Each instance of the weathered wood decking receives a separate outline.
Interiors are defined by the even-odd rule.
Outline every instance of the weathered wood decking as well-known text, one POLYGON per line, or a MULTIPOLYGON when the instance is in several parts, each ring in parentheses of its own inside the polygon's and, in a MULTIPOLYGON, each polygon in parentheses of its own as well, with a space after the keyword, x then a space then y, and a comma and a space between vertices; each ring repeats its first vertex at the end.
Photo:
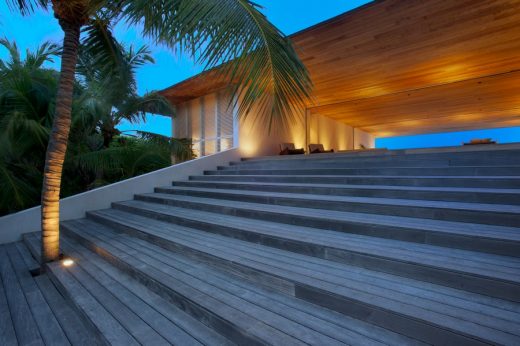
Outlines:
POLYGON ((36 266, 40 248, 40 234, 26 235, 24 242, 0 246, 0 345, 64 345, 68 344, 159 345, 381 345, 432 344, 469 345, 516 345, 520 344, 520 149, 509 152, 396 154, 392 153, 372 156, 305 157, 290 160, 246 160, 158 189, 155 193, 137 195, 134 200, 114 203, 111 209, 88 212, 86 218, 62 222, 62 251, 75 262, 68 268, 58 262, 49 264, 47 274, 33 278, 28 270, 36 266), (375 173, 364 177, 366 165, 375 173), (487 186, 472 186, 477 180, 487 186), (353 180, 347 184, 336 178, 353 180), (301 181, 284 183, 299 177, 301 181))
POLYGON ((45 275, 34 277, 30 274, 30 270, 38 267, 37 263, 23 242, 19 242, 0 246, 0 345, 90 345, 96 345, 101 344, 96 334, 89 329, 79 315, 69 304, 51 281, 49 277, 45 275))

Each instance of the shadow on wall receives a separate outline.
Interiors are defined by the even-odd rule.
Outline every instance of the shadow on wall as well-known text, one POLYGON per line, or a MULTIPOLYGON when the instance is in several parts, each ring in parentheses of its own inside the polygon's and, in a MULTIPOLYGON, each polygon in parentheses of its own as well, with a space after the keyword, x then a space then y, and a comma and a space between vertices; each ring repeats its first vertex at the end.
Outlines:
POLYGON ((433 147, 456 146, 461 145, 474 139, 483 139, 490 138, 500 144, 509 143, 520 142, 520 127, 513 127, 509 128, 487 129, 467 131, 419 135, 383 138, 376 138, 376 148, 400 149, 411 148, 424 148, 433 147))

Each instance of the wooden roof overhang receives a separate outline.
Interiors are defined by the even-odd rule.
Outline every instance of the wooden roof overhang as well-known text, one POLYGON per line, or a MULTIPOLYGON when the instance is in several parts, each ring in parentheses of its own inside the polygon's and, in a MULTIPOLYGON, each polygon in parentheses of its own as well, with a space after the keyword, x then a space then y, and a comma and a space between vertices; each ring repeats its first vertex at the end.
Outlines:
MULTIPOLYGON (((314 86, 313 104, 308 105, 311 113, 333 118, 371 133, 378 137, 484 128, 520 126, 520 0, 378 0, 290 36, 302 60, 309 70, 314 86)), ((218 76, 218 70, 213 70, 196 76, 163 91, 174 103, 179 103, 225 87, 228 83, 218 76)))

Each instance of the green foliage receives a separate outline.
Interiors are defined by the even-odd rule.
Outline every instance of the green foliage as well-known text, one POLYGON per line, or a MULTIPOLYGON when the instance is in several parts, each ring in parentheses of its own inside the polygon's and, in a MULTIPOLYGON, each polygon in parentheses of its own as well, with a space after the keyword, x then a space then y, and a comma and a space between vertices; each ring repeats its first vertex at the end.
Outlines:
MULTIPOLYGON (((177 52, 186 52, 208 69, 218 67, 222 77, 234 87, 235 100, 240 99, 239 112, 242 117, 254 114, 257 121, 266 126, 286 126, 295 120, 310 98, 312 85, 308 72, 298 56, 290 40, 268 21, 260 11, 261 7, 252 0, 135 0, 57 0, 52 2, 56 11, 56 4, 67 13, 74 13, 74 7, 82 6, 90 17, 84 29, 84 46, 93 52, 102 63, 114 70, 125 62, 118 53, 117 45, 111 33, 112 26, 118 23, 125 23, 142 29, 143 35, 152 42, 164 45, 177 52)), ((51 0, 6 0, 15 8, 26 14, 31 13, 35 7, 50 8, 51 0)))
MULTIPOLYGON (((72 125, 62 183, 62 196, 65 197, 107 184, 169 166, 172 155, 183 161, 193 158, 190 141, 174 139, 147 133, 139 133, 133 137, 122 136, 116 127, 123 118, 135 122, 144 118, 144 113, 174 114, 171 105, 156 92, 138 96, 134 73, 138 67, 153 60, 146 47, 135 49, 131 47, 127 50, 117 43, 125 70, 112 71, 104 65, 98 66, 92 53, 82 50, 74 95, 72 125), (131 87, 123 87, 128 83, 131 87)), ((46 148, 54 113, 54 103, 59 75, 57 71, 43 68, 43 64, 59 54, 59 47, 45 42, 34 52, 27 52, 25 60, 21 60, 19 50, 15 43, 2 39, 0 43, 10 51, 9 59, 0 60, 0 149, 0 215, 31 207, 39 204, 46 148)))
POLYGON ((173 49, 189 53, 208 69, 224 64, 220 69, 222 76, 235 85, 235 96, 241 99, 239 110, 242 117, 249 116, 254 106, 256 119, 269 128, 274 125, 285 126, 294 121, 310 97, 312 83, 305 67, 298 57, 289 39, 273 26, 259 10, 260 6, 249 0, 172 0, 160 1, 138 0, 120 0, 121 18, 135 25, 144 25, 144 35, 173 49))
MULTIPOLYGON (((146 47, 125 49, 112 35, 112 27, 119 23, 137 26, 152 43, 164 45, 174 50, 187 52, 208 69, 215 68, 233 89, 235 102, 240 99, 239 112, 243 118, 253 113, 261 123, 270 128, 274 125, 285 126, 294 121, 310 97, 312 85, 307 71, 289 40, 260 13, 260 7, 250 0, 8 0, 9 6, 25 15, 32 13, 37 8, 52 10, 61 23, 79 23, 83 27, 82 44, 79 55, 78 78, 72 108, 72 125, 63 180, 65 195, 106 182, 130 176, 139 172, 166 164, 166 157, 157 153, 143 154, 153 146, 163 146, 169 150, 187 146, 142 136, 132 139, 122 139, 116 125, 124 118, 134 122, 143 118, 146 112, 174 114, 168 103, 158 94, 136 95, 135 69, 153 60, 146 47), (126 155, 142 166, 114 159, 117 155, 126 155), (114 167, 116 162, 119 166, 119 172, 114 167)), ((26 164, 41 172, 41 148, 46 145, 54 108, 56 72, 41 68, 41 64, 60 52, 57 47, 47 43, 22 63, 16 45, 3 40, 2 44, 11 52, 11 60, 0 64, 0 108, 0 141, 11 147, 2 153, 1 174, 6 177, 0 200, 9 201, 9 194, 14 195, 18 205, 13 208, 7 201, 0 206, 0 213, 28 204, 29 189, 39 184, 23 184, 17 180, 29 181, 14 172, 26 164)), ((191 157, 191 148, 186 155, 191 157)))

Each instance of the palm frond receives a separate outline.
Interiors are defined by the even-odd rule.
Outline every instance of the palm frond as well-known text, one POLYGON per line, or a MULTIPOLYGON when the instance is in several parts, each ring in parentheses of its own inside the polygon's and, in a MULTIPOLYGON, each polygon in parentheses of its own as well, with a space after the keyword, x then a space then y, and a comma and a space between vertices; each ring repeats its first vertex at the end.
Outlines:
POLYGON ((46 62, 54 62, 54 58, 61 54, 61 48, 59 45, 49 42, 45 42, 39 46, 36 52, 33 53, 27 49, 25 61, 25 66, 31 68, 39 68, 46 62))
POLYGON ((83 67, 97 67, 96 71, 100 73, 123 70, 123 67, 126 63, 123 46, 116 40, 111 31, 111 22, 98 18, 94 18, 83 30, 84 37, 81 42, 81 49, 79 55, 78 72, 81 73, 83 67))
POLYGON ((143 26, 144 34, 156 41, 178 50, 186 51, 205 65, 207 69, 224 64, 221 70, 225 79, 236 85, 234 89, 236 100, 240 99, 239 113, 245 118, 255 106, 255 113, 271 127, 275 122, 283 126, 295 119, 310 98, 312 85, 308 72, 298 57, 289 39, 270 23, 260 11, 260 7, 250 0, 172 0, 166 1, 126 0, 123 14, 129 23, 143 26))
POLYGON ((95 151, 90 151, 83 153, 79 154, 74 157, 75 164, 82 169, 93 172, 100 172, 112 170, 116 169, 122 165, 121 160, 125 150, 121 147, 112 147, 101 150, 95 151))
POLYGON ((97 18, 89 25, 85 28, 84 32, 86 35, 82 41, 78 62, 77 73, 88 87, 89 91, 97 90, 98 94, 97 97, 103 98, 113 106, 119 107, 121 103, 129 97, 137 97, 136 69, 146 64, 155 62, 148 47, 143 46, 136 49, 132 45, 126 48, 115 39, 112 33, 110 23, 97 18))
POLYGON ((0 136, 0 147, 3 149, 0 152, 0 215, 30 207, 37 204, 40 188, 41 174, 33 164, 20 157, 19 152, 17 147, 11 146, 7 138, 0 136))
POLYGON ((19 50, 17 45, 15 41, 10 41, 6 38, 1 38, 0 41, 0 45, 4 46, 8 51, 10 60, 7 64, 3 62, 2 69, 12 68, 21 65, 21 59, 19 50))
POLYGON ((131 122, 135 122, 145 120, 145 115, 148 113, 166 116, 175 116, 175 109, 165 97, 155 92, 145 93, 145 96, 137 96, 131 95, 118 105, 118 109, 115 115, 120 119, 126 119, 131 122))
POLYGON ((7 0, 7 4, 9 8, 13 11, 19 11, 23 15, 27 15, 33 13, 35 9, 40 8, 47 9, 50 2, 49 0, 7 0))
POLYGON ((174 138, 158 134, 145 131, 136 131, 138 137, 158 146, 167 148, 176 159, 180 162, 190 160, 195 158, 195 154, 193 150, 193 144, 191 139, 183 138, 174 138))

